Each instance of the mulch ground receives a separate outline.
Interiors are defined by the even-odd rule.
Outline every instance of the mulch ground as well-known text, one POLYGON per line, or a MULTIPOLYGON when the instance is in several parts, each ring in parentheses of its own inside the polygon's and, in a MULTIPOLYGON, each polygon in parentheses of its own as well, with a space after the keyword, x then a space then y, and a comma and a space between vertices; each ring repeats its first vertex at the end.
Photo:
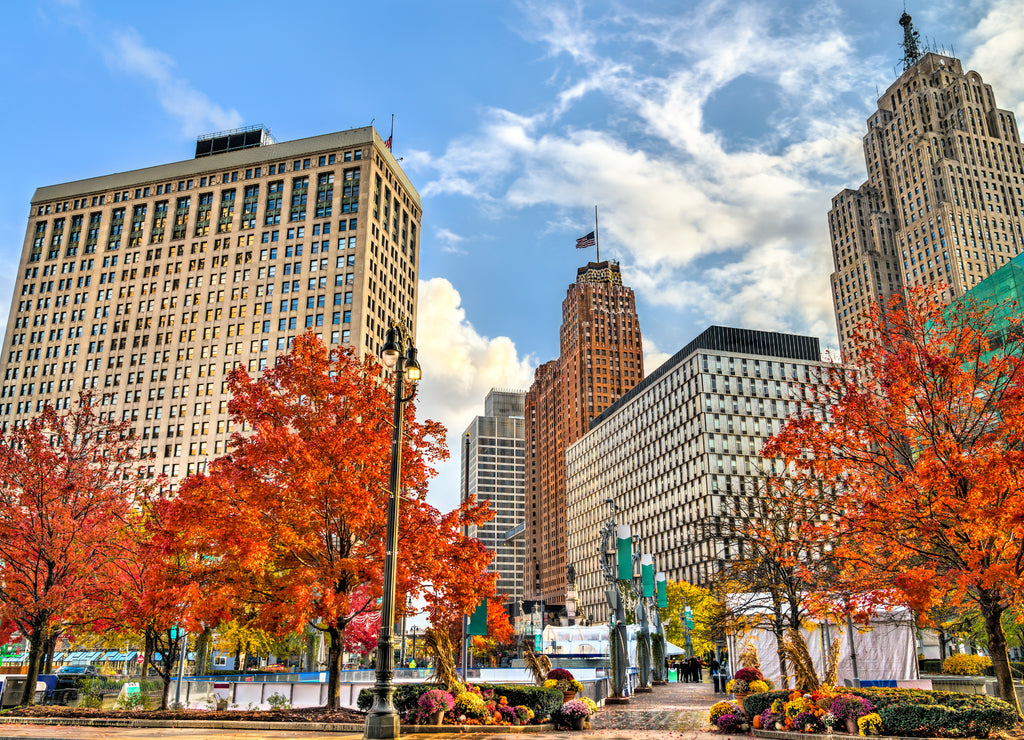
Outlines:
POLYGON ((98 719, 196 720, 233 721, 291 722, 354 723, 363 724, 366 718, 365 714, 356 710, 342 709, 329 711, 323 708, 309 708, 284 710, 222 711, 198 710, 144 710, 122 711, 42 705, 18 707, 3 712, 1 716, 12 717, 89 718, 98 719))

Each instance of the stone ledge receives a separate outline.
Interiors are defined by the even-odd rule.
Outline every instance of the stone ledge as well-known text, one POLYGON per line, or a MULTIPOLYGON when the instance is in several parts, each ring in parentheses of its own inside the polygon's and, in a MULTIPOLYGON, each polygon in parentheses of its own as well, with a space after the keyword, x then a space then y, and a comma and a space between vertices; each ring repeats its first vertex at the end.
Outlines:
MULTIPOLYGON (((863 736, 844 733, 825 734, 821 733, 807 733, 758 729, 751 729, 750 733, 755 737, 766 738, 772 740, 838 740, 859 738, 863 736)), ((928 738, 882 735, 872 735, 871 740, 941 740, 937 738, 928 738)))
POLYGON ((419 725, 401 726, 402 734, 429 734, 433 733, 444 734, 471 734, 476 733, 499 734, 516 734, 527 733, 550 732, 555 730, 555 726, 549 723, 538 725, 512 726, 494 725, 451 725, 429 726, 419 725))
MULTIPOLYGON (((213 729, 264 730, 326 732, 363 732, 365 725, 361 723, 291 722, 230 721, 220 720, 155 720, 124 718, 102 718, 0 717, 0 724, 60 726, 187 729, 213 729)), ((486 725, 402 725, 401 734, 471 734, 476 733, 499 734, 514 734, 548 732, 555 730, 553 723, 536 725, 516 726, 486 725)))

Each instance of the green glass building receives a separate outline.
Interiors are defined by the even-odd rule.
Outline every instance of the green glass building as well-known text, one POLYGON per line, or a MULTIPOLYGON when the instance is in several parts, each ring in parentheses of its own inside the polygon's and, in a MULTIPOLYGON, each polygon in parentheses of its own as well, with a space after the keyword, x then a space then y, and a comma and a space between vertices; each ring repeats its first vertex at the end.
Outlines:
POLYGON ((1024 310, 1024 257, 1022 253, 967 292, 962 300, 974 301, 980 306, 990 306, 996 309, 993 337, 997 341, 993 350, 1005 344, 1015 316, 1019 318, 1024 310))

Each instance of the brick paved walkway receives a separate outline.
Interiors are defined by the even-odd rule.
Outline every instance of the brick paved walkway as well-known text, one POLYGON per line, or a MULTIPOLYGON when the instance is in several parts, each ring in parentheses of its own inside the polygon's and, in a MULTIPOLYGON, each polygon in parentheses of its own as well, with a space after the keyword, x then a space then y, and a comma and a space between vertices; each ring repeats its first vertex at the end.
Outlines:
POLYGON ((639 730, 692 732, 707 728, 707 712, 715 702, 724 699, 724 695, 714 695, 711 683, 671 683, 655 687, 653 693, 633 694, 629 705, 604 706, 591 720, 593 730, 639 730))

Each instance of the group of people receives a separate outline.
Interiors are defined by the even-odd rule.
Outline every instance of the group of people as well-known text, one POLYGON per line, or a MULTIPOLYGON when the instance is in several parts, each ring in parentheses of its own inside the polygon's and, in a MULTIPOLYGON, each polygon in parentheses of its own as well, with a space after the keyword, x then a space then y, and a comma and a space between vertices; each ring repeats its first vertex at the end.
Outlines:
POLYGON ((720 665, 716 658, 712 656, 709 662, 705 662, 696 657, 678 659, 669 661, 669 668, 676 670, 676 682, 703 682, 703 677, 702 668, 707 666, 712 676, 719 672, 720 665))

